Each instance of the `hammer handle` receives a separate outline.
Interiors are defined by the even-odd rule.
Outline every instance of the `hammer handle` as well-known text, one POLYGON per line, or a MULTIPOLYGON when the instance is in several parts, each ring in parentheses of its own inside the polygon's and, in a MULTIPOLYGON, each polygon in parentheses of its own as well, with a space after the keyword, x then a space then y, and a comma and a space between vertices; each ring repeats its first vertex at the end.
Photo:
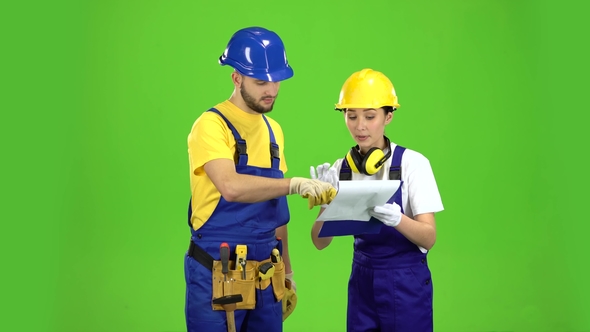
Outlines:
POLYGON ((234 315, 234 311, 226 311, 227 325, 227 331, 230 332, 236 332, 235 321, 234 315))

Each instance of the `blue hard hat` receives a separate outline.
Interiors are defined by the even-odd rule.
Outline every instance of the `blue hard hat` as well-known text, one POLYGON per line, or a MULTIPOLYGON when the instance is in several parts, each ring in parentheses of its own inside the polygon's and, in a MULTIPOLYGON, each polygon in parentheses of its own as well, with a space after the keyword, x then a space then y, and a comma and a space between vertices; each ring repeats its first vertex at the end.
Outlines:
POLYGON ((274 32, 261 27, 249 27, 237 31, 230 39, 224 52, 219 59, 220 65, 228 65, 232 67, 242 74, 257 79, 267 81, 280 81, 288 79, 293 76, 293 70, 287 60, 284 44, 279 36, 274 32))

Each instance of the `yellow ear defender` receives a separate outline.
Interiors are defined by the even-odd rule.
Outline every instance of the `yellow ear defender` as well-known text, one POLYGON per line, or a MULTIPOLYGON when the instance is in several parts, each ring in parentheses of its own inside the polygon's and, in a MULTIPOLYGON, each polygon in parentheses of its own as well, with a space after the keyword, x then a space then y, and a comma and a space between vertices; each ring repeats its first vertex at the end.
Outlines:
POLYGON ((374 147, 369 150, 364 156, 360 154, 358 145, 352 147, 345 157, 352 171, 358 173, 362 173, 369 176, 377 173, 386 161, 391 155, 390 140, 385 136, 384 136, 386 144, 388 148, 385 154, 382 149, 374 147))

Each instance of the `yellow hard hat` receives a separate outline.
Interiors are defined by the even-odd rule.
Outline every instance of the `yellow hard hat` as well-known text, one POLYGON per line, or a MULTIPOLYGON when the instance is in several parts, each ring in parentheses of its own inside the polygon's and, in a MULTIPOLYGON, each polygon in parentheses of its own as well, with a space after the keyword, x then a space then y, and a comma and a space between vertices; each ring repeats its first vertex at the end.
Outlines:
POLYGON ((342 87, 339 98, 339 102, 335 106, 335 110, 341 110, 349 108, 379 108, 385 106, 390 106, 396 109, 400 107, 394 87, 390 80, 381 72, 367 68, 354 73, 347 79, 342 87))

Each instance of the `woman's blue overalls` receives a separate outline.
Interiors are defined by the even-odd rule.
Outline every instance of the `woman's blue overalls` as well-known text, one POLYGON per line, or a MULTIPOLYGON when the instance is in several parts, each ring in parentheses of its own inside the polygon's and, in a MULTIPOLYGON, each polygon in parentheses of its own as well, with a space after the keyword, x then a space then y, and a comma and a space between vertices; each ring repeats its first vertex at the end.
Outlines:
MULTIPOLYGON (((433 331, 432 318, 432 297, 433 291, 430 271, 427 264, 427 255, 421 252, 418 246, 410 241, 393 227, 383 225, 379 234, 355 235, 352 270, 349 282, 348 295, 347 332, 385 331, 390 332, 429 332, 433 331)), ((393 153, 390 171, 390 180, 401 180, 401 161, 405 148, 397 145, 393 153)), ((402 199, 402 186, 389 200, 388 203, 396 202, 403 210, 402 199)), ((350 179, 350 168, 345 157, 341 170, 341 179, 350 179)))
MULTIPOLYGON (((286 196, 258 203, 246 203, 228 202, 222 197, 211 216, 203 226, 195 231, 191 226, 191 246, 185 258, 186 301, 185 310, 188 332, 226 332, 226 313, 222 311, 212 310, 212 273, 208 261, 220 259, 220 243, 227 242, 230 247, 230 261, 235 259, 235 248, 237 244, 247 244, 247 260, 260 261, 269 259, 273 248, 278 248, 282 254, 281 242, 275 236, 275 229, 286 224, 290 217, 286 196), (202 248, 208 255, 201 254, 201 263, 190 255, 202 248)), ((256 289, 256 307, 251 310, 235 310, 236 331, 259 331, 272 332, 282 331, 282 303, 276 301, 271 285, 263 291, 256 289)), ((215 108, 209 110, 221 116, 231 130, 236 141, 236 150, 238 157, 236 168, 237 173, 274 178, 283 178, 283 172, 279 169, 280 155, 272 129, 266 117, 262 114, 269 131, 272 168, 264 168, 247 165, 248 159, 245 141, 225 116, 215 108)), ((189 226, 192 211, 189 205, 189 226)))

